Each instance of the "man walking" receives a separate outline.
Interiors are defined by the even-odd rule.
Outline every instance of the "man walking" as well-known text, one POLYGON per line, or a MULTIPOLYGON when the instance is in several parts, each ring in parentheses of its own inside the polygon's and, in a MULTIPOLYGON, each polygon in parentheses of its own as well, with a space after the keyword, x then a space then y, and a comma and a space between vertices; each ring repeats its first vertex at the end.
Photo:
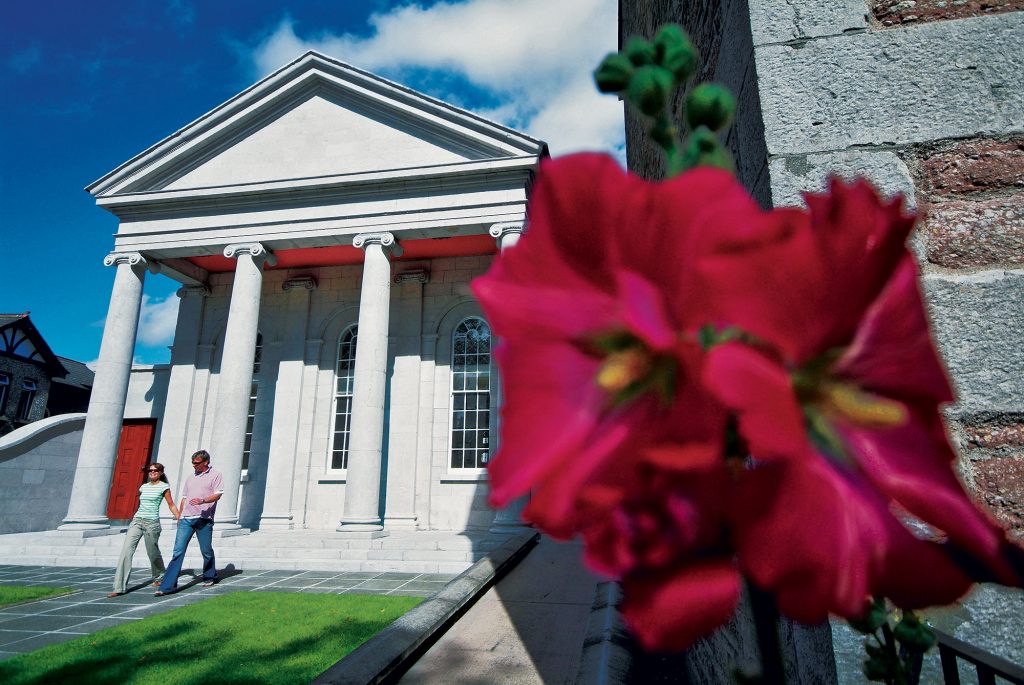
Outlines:
POLYGON ((156 596, 161 596, 175 590, 188 544, 194 534, 198 540, 203 560, 203 571, 204 587, 212 586, 216 580, 215 556, 212 546, 212 537, 216 504, 223 494, 223 475, 209 466, 210 456, 206 450, 199 450, 190 457, 195 472, 186 479, 182 492, 176 536, 171 560, 168 565, 156 596))

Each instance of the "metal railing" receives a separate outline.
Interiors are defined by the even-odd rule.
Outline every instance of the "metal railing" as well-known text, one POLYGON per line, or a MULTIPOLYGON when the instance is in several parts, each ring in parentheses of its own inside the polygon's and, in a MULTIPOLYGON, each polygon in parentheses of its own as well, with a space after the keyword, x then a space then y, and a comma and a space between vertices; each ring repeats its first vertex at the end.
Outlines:
POLYGON ((977 675, 979 685, 994 685, 998 682, 1008 682, 1017 685, 1024 685, 1024 668, 998 656, 994 655, 933 628, 938 641, 939 654, 945 685, 960 685, 959 660, 964 661, 974 665, 977 675))

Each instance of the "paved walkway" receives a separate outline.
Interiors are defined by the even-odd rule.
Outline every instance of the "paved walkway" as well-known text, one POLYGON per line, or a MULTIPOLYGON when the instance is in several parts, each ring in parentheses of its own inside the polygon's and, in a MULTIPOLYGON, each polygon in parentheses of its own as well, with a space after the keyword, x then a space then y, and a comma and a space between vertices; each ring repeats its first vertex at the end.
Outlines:
POLYGON ((572 684, 576 679, 588 620, 595 595, 598 578, 584 568, 581 559, 582 546, 579 542, 559 543, 543 535, 539 544, 506 576, 490 589, 419 659, 400 681, 401 685, 425 683, 443 683, 451 685, 494 685, 572 684))
POLYGON ((0 565, 0 585, 67 587, 77 591, 67 596, 16 605, 0 610, 0 660, 101 630, 194 603, 213 596, 230 592, 254 592, 265 591, 342 594, 374 594, 428 596, 442 588, 456 574, 430 574, 379 572, 291 571, 272 570, 239 572, 229 568, 220 570, 224 578, 212 588, 202 588, 200 581, 183 574, 180 581, 181 591, 159 598, 152 596, 155 589, 149 586, 149 569, 133 569, 129 593, 115 598, 108 598, 114 573, 113 568, 0 565))

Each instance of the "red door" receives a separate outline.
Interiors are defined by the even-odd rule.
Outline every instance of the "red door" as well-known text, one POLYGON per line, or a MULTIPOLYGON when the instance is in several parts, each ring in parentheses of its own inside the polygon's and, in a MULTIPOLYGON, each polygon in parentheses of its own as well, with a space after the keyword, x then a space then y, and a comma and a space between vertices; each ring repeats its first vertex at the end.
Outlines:
POLYGON ((114 469, 111 490, 108 502, 107 517, 112 520, 124 520, 132 518, 139 504, 139 487, 143 481, 142 469, 150 460, 155 429, 155 419, 125 420, 122 427, 114 469))

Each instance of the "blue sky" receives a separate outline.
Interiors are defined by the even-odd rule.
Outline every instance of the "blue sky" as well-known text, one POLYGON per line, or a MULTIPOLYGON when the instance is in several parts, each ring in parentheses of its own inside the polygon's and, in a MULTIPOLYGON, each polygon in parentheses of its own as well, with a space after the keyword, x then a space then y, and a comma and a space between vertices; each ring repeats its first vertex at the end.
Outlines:
MULTIPOLYGON (((616 0, 469 0, 409 3, 371 0, 278 2, 243 0, 97 2, 40 0, 8 4, 0 30, 0 248, 5 276, 0 287, 0 313, 27 311, 56 354, 88 362, 97 357, 114 272, 101 263, 112 247, 118 220, 95 204, 83 187, 229 98, 308 49, 316 49, 546 140, 555 155, 586 148, 622 152, 621 105, 594 92, 588 73, 616 43, 616 0)), ((164 276, 147 276, 136 357, 140 364, 168 361, 179 285, 164 276)))

